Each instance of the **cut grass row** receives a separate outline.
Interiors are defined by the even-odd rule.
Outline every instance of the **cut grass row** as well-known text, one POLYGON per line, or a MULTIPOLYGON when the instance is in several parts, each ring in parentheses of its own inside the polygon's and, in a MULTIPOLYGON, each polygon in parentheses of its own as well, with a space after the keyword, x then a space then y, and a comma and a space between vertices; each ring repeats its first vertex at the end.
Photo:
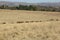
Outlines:
MULTIPOLYGON (((40 20, 41 21, 23 21, 11 22, 11 24, 18 23, 33 23, 36 22, 34 23, 40 22, 44 22, 40 20)), ((55 19, 51 19, 46 21, 60 21, 59 19, 53 20, 55 19)), ((1 22, 0 24, 6 24, 8 22, 1 22)))

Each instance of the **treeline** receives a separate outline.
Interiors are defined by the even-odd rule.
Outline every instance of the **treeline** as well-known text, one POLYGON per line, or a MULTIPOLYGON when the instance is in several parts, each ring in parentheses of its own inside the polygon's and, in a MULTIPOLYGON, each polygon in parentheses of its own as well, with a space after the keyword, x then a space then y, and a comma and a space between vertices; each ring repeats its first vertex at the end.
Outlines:
POLYGON ((60 12, 60 7, 57 7, 45 6, 33 5, 25 5, 13 6, 11 7, 7 5, 2 5, 1 4, 0 9, 6 9, 17 10, 26 10, 37 11, 53 11, 60 12))
POLYGON ((29 6, 25 5, 13 6, 2 5, 1 7, 0 5, 0 9, 6 9, 17 10, 31 10, 35 11, 37 9, 36 6, 30 5, 29 6))

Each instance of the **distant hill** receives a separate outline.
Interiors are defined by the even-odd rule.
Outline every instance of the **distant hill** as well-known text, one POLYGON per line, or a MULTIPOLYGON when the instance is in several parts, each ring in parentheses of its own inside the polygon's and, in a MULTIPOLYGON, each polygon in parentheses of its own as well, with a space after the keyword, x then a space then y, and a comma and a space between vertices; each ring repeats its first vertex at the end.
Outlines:
POLYGON ((38 5, 47 6, 60 6, 60 2, 56 3, 58 2, 54 3, 56 2, 52 3, 38 3, 38 5))
POLYGON ((60 12, 60 2, 56 3, 57 2, 53 3, 31 3, 19 2, 10 2, 4 1, 0 1, 0 9, 5 9, 18 10, 25 10, 38 11, 49 11, 60 12))
POLYGON ((13 6, 17 6, 21 4, 22 5, 35 5, 46 6, 60 6, 60 2, 56 3, 31 3, 19 2, 10 2, 4 1, 0 1, 0 6, 3 5, 13 6))
POLYGON ((0 6, 3 5, 13 6, 24 5, 31 5, 31 3, 19 2, 10 2, 4 1, 0 1, 0 6))

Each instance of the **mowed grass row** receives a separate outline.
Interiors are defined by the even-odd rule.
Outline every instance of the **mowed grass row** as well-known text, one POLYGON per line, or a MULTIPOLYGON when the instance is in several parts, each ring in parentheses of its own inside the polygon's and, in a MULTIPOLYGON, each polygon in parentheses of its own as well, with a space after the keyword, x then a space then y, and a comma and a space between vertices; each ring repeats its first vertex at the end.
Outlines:
POLYGON ((34 23, 43 22, 47 22, 56 21, 60 21, 59 19, 49 19, 51 20, 41 21, 43 20, 37 21, 22 21, 10 22, 0 22, 0 24, 8 24, 6 23, 10 24, 21 23, 34 23))

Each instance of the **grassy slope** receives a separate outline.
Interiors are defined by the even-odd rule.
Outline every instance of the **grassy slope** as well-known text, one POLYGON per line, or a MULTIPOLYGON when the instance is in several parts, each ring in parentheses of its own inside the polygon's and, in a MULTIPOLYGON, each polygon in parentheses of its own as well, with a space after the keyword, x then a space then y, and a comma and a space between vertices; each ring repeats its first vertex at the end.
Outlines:
POLYGON ((30 23, 16 24, 3 24, 5 25, 1 24, 0 25, 0 40, 60 40, 60 21, 56 22, 43 22, 39 23, 41 22, 35 23, 30 23))
POLYGON ((6 22, 8 24, 0 24, 0 40, 60 40, 60 21, 55 21, 56 19, 60 19, 60 13, 59 12, 43 12, 43 11, 35 11, 34 13, 33 11, 21 11, 21 10, 20 11, 17 11, 17 10, 12 10, 12 11, 11 10, 0 10, 0 23, 2 22, 6 22), (40 20, 44 22, 34 22, 34 23, 22 23, 22 24, 21 23, 19 24, 16 23, 17 21, 40 21, 40 20), (47 20, 54 19, 54 21, 51 22, 51 21, 49 21, 47 22, 47 20), (14 24, 9 24, 9 23, 14 22, 14 24), (44 21, 45 21, 45 22, 44 21), (8 23, 7 22, 8 22, 8 23))
POLYGON ((19 10, 21 11, 15 10, 10 11, 12 10, 0 10, 0 22, 6 22, 10 23, 11 22, 24 21, 46 21, 51 19, 55 19, 53 20, 58 19, 60 20, 60 13, 58 12, 49 12, 37 11, 33 12, 35 11, 23 11, 19 10))

